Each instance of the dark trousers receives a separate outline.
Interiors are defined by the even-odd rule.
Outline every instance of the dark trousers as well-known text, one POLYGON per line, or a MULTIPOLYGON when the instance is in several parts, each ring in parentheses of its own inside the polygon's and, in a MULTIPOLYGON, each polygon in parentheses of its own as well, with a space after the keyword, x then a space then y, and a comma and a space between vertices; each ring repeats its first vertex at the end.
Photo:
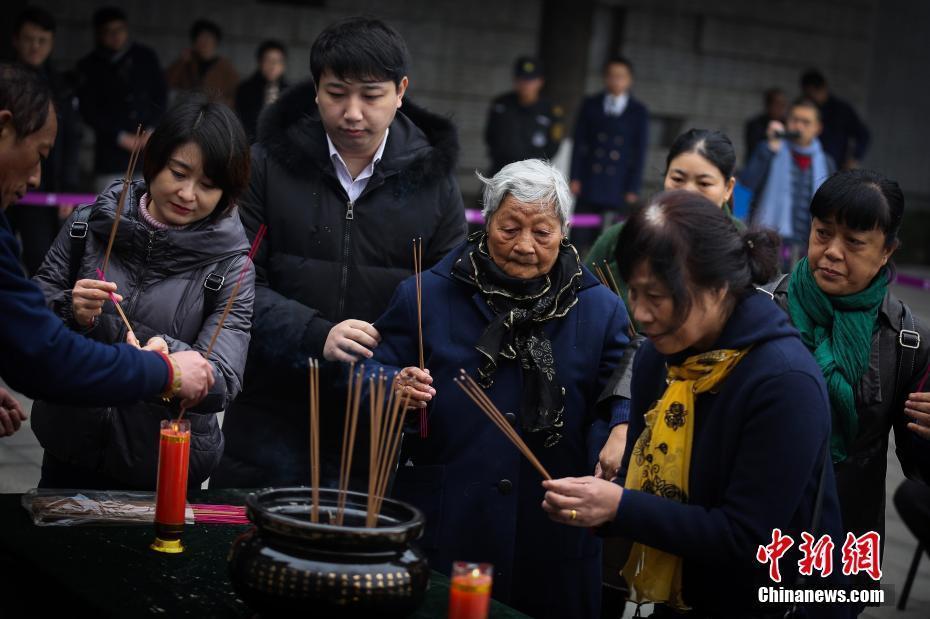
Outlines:
POLYGON ((908 528, 915 536, 930 556, 930 486, 906 478, 899 486, 894 495, 894 503, 902 519, 908 528))
POLYGON ((36 206, 14 205, 8 209, 7 214, 12 227, 20 236, 22 247, 22 260, 30 277, 36 274, 53 242, 61 226, 57 208, 36 206))

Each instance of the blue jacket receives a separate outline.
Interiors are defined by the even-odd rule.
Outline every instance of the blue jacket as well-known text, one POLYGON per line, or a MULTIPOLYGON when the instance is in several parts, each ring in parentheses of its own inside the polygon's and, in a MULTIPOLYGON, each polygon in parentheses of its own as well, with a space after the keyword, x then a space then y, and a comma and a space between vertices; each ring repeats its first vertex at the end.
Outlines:
POLYGON ((14 389, 32 398, 77 405, 122 405, 157 395, 164 390, 168 379, 167 365, 156 353, 138 351, 128 344, 106 345, 94 342, 73 332, 46 307, 45 299, 38 287, 24 276, 18 260, 19 248, 5 215, 0 211, 0 330, 0 377, 14 389))
MULTIPOLYGON (((532 616, 564 619, 599 616, 601 577, 600 541, 588 531, 553 523, 540 508, 544 492, 540 475, 453 382, 461 367, 474 376, 480 361, 475 344, 494 315, 477 290, 451 277, 452 267, 462 252, 463 244, 422 276, 424 355, 437 393, 429 408, 429 428, 426 440, 411 432, 406 437, 392 496, 414 504, 426 513, 427 529, 421 542, 432 568, 448 574, 453 560, 489 562, 495 566, 493 595, 532 616)), ((544 448, 535 436, 523 437, 552 477, 592 475, 596 457, 607 436, 607 419, 595 418, 595 403, 627 345, 627 314, 622 301, 585 270, 578 302, 563 319, 546 323, 545 331, 552 343, 558 380, 565 388, 565 425, 562 439, 554 447, 544 448)), ((411 278, 401 283, 384 315, 375 324, 383 338, 373 359, 391 371, 418 364, 415 281, 411 278)), ((520 409, 522 379, 518 361, 503 361, 487 394, 520 430, 515 415, 520 409)))
POLYGON ((623 197, 627 192, 640 193, 648 145, 648 133, 649 115, 645 106, 631 96, 624 112, 618 117, 608 116, 604 110, 605 92, 585 98, 579 111, 575 129, 571 168, 571 179, 581 181, 581 200, 600 206, 602 210, 617 209, 625 203, 623 197))
MULTIPOLYGON (((796 581, 801 531, 811 532, 812 515, 830 433, 830 404, 821 372, 787 318, 765 293, 755 293, 737 306, 713 349, 753 347, 716 391, 698 396, 690 476, 690 503, 684 504, 636 490, 625 490, 610 532, 680 556, 684 559, 683 588, 684 601, 700 612, 715 616, 749 616, 760 585, 779 586, 768 579, 768 567, 755 559, 758 546, 770 544, 776 526, 796 541, 780 562, 783 586, 790 588, 796 581)), ((618 479, 625 479, 634 444, 644 428, 644 415, 665 390, 666 364, 679 364, 692 350, 666 358, 647 341, 637 354, 633 374, 631 414, 627 445, 618 479)), ((832 466, 827 466, 820 528, 815 535, 830 534, 838 552, 844 540, 832 466)), ((842 565, 835 554, 834 577, 842 565)), ((762 607, 771 613, 777 607, 762 607)))

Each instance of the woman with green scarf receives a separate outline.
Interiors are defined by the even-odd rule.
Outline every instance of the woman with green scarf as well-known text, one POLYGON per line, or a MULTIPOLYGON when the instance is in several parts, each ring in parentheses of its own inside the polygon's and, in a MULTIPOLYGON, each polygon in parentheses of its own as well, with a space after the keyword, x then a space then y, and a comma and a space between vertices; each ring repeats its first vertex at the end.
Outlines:
POLYGON ((898 245, 897 234, 903 217, 904 197, 897 183, 869 170, 843 170, 830 177, 816 192, 811 203, 812 224, 807 255, 774 289, 774 299, 786 311, 823 372, 829 392, 832 414, 831 447, 845 530, 859 536, 872 530, 884 534, 885 480, 889 432, 894 429, 896 450, 906 477, 927 481, 930 477, 930 393, 921 392, 930 354, 930 331, 914 317, 909 308, 888 289, 893 274, 888 262, 898 245))

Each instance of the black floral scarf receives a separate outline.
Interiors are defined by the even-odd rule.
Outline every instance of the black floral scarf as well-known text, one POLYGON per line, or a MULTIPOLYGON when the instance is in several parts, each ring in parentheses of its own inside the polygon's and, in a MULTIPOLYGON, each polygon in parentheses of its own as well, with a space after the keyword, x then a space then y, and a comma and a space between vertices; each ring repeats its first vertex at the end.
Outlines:
POLYGON ((477 342, 476 348, 485 360, 478 370, 478 382, 486 389, 492 385, 499 358, 518 360, 523 373, 523 390, 521 402, 521 421, 524 431, 541 434, 546 448, 555 445, 562 436, 565 389, 557 383, 552 345, 543 328, 544 322, 564 317, 577 302, 577 294, 582 278, 581 264, 576 249, 563 238, 556 261, 547 275, 529 279, 520 279, 507 275, 493 261, 488 252, 486 232, 481 231, 473 234, 453 269, 453 277, 477 288, 495 316, 477 342))

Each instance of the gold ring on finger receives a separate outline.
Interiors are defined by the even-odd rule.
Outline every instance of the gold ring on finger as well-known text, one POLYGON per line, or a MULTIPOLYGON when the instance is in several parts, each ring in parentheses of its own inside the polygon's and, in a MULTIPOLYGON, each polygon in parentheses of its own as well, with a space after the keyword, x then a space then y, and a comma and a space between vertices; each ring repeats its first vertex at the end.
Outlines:
POLYGON ((572 521, 576 520, 577 516, 577 510, 573 509, 571 510, 570 511, 570 518, 572 521))

